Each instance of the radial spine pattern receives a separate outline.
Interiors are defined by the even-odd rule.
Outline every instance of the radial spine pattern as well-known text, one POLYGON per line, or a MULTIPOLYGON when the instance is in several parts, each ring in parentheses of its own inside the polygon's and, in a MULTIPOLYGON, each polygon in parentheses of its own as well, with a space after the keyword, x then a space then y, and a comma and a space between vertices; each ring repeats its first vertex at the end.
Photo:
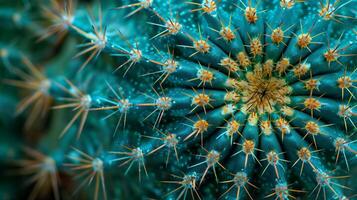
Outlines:
MULTIPOLYGON (((0 88, 0 103, 11 111, 1 111, 0 127, 6 134, 4 157, 0 161, 9 169, 19 169, 22 180, 32 183, 25 195, 31 199, 71 199, 68 193, 84 199, 220 199, 335 199, 344 200, 357 198, 357 183, 354 178, 357 174, 357 139, 354 134, 357 130, 357 18, 357 1, 353 0, 272 0, 220 0, 131 0, 91 2, 89 7, 83 1, 38 1, 24 5, 26 9, 11 14, 12 5, 5 5, 2 17, 12 20, 14 24, 6 26, 9 33, 20 29, 39 38, 37 43, 28 39, 19 37, 36 50, 5 41, 0 43, 0 53, 3 84, 0 88), (16 111, 17 116, 10 119, 3 116, 16 111), (19 132, 20 139, 12 139, 11 132, 19 132)), ((10 190, 3 197, 23 197, 10 190)))

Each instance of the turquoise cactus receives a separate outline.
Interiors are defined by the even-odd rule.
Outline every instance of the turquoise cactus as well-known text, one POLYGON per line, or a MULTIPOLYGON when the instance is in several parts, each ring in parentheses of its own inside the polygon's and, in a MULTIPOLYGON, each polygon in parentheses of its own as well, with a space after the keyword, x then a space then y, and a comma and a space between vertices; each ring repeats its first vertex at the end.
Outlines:
POLYGON ((357 59, 357 0, 322 0, 317 2, 309 0, 239 0, 235 1, 221 0, 125 0, 115 1, 32 0, 19 3, 7 2, 0 6, 3 31, 0 36, 1 80, 0 90, 1 168, 0 195, 2 199, 187 199, 356 199, 357 184, 353 177, 357 174, 356 156, 357 152, 356 131, 357 59))

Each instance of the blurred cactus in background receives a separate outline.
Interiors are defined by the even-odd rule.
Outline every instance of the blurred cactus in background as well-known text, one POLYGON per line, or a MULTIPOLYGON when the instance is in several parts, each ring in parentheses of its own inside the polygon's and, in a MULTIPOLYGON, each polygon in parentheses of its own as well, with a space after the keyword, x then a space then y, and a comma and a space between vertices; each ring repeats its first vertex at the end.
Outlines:
POLYGON ((357 199, 357 135, 357 0, 103 0, 99 1, 69 0, 38 0, 4 1, 0 1, 0 38, 0 199, 248 199, 309 199, 338 200, 357 199))

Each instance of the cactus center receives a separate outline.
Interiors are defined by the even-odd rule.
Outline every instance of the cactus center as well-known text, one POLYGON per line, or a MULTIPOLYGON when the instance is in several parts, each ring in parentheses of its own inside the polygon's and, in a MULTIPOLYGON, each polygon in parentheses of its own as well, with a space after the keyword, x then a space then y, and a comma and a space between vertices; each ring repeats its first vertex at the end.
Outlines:
POLYGON ((246 112, 250 113, 254 112, 263 113, 270 113, 274 111, 274 105, 284 105, 289 102, 288 96, 290 92, 290 88, 287 86, 286 82, 282 79, 270 76, 269 70, 265 70, 260 67, 260 65, 257 65, 253 72, 248 72, 246 75, 246 81, 241 81, 239 84, 239 90, 243 90, 241 91, 243 101, 245 104, 243 108, 246 112))

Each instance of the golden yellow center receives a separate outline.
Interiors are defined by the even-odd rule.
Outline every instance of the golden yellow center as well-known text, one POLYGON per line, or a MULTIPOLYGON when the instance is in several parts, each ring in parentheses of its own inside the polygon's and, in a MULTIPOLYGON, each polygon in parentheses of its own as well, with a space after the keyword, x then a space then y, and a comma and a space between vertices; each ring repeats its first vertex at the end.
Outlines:
POLYGON ((254 112, 263 113, 267 112, 270 113, 274 111, 275 104, 284 105, 290 102, 288 95, 290 93, 290 89, 284 80, 274 77, 270 77, 269 74, 265 73, 263 69, 260 65, 256 65, 254 71, 246 73, 246 80, 239 82, 238 86, 238 90, 242 90, 242 99, 244 103, 243 111, 244 110, 249 113, 254 112))

